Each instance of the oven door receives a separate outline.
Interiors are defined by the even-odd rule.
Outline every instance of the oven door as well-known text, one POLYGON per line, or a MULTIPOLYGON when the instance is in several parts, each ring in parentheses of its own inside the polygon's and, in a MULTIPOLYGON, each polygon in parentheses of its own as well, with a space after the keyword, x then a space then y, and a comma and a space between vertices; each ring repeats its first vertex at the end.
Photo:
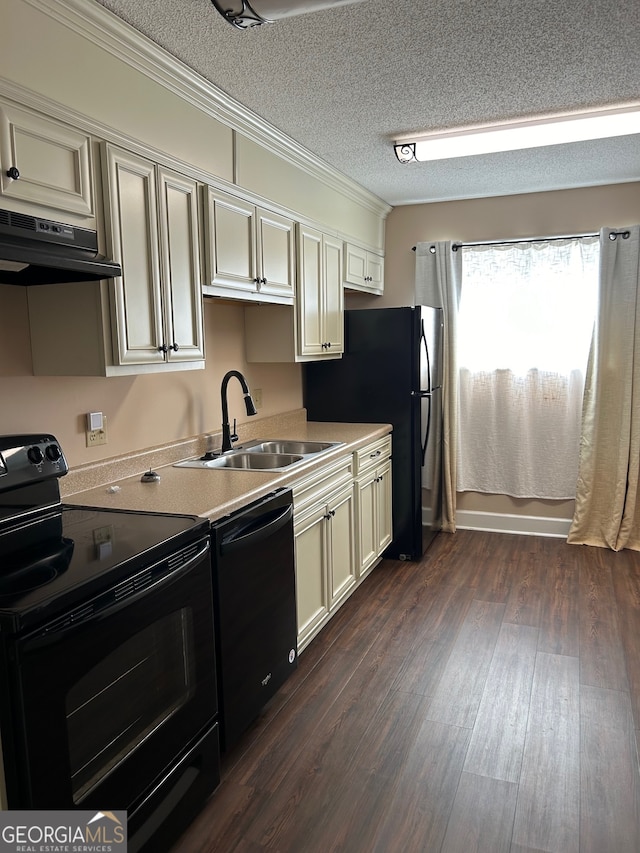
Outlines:
POLYGON ((214 721, 217 710, 209 537, 147 568, 15 642, 12 680, 14 770, 16 787, 7 779, 9 808, 58 808, 135 809, 149 790, 175 764, 214 721))

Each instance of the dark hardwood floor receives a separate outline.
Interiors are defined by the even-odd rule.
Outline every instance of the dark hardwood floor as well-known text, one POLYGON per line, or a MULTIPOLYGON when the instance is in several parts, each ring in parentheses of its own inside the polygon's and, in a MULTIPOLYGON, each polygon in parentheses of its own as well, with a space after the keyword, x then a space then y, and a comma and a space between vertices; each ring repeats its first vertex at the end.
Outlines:
POLYGON ((263 850, 285 853, 469 853, 473 851, 524 853, 638 853, 640 849, 640 785, 637 744, 640 721, 640 553, 574 546, 557 539, 462 531, 438 537, 420 564, 383 561, 300 657, 298 669, 234 750, 223 759, 223 781, 195 822, 172 849, 177 853, 252 853, 263 850))

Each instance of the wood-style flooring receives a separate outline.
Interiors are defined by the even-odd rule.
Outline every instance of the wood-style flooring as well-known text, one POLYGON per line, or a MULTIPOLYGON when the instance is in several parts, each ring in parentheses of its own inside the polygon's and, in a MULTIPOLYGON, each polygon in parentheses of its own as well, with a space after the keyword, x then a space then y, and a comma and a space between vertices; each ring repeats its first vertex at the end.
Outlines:
POLYGON ((264 850, 286 853, 470 853, 475 850, 490 853, 638 853, 640 849, 640 782, 637 745, 640 726, 640 553, 568 545, 560 539, 460 531, 439 536, 419 564, 383 560, 300 657, 299 667, 235 749, 223 758, 223 781, 197 819, 172 849, 177 853, 253 853, 264 850))

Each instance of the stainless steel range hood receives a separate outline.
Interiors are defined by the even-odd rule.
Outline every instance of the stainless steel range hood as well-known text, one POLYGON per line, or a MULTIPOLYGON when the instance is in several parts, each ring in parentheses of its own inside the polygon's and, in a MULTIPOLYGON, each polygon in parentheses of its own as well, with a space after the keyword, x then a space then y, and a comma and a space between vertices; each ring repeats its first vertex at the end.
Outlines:
POLYGON ((25 285, 48 284, 64 282, 92 281, 120 276, 122 272, 120 265, 99 255, 96 231, 75 226, 0 209, 0 284, 25 285))

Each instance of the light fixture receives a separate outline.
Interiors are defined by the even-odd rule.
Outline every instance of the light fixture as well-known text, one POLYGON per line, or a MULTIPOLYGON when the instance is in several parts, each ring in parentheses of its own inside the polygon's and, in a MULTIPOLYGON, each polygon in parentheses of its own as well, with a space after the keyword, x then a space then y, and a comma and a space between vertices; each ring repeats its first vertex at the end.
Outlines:
POLYGON ((580 113, 552 116, 546 118, 475 127, 431 134, 409 140, 399 140, 394 145, 396 157, 402 163, 444 159, 524 149, 627 135, 640 133, 640 104, 620 108, 596 110, 580 113))
POLYGON ((252 0, 251 4, 248 0, 211 0, 212 4, 223 17, 236 28, 244 30, 269 23, 273 23, 280 19, 343 5, 352 4, 363 0, 252 0))

